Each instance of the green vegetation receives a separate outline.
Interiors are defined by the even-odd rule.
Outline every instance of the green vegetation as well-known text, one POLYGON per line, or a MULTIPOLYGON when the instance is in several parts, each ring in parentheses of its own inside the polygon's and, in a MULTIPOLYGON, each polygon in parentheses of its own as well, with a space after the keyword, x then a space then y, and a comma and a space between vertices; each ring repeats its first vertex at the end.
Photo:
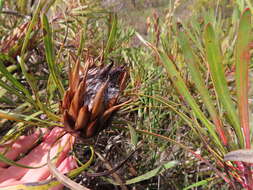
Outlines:
MULTIPOLYGON (((241 153, 237 153, 236 162, 223 159, 230 152, 239 149, 251 149, 252 143, 251 101, 252 51, 252 22, 253 4, 248 0, 238 0, 212 1, 198 0, 190 2, 177 0, 169 3, 160 2, 165 8, 141 10, 141 4, 129 1, 124 11, 103 7, 99 1, 89 0, 72 1, 65 2, 61 0, 40 1, 31 8, 26 0, 7 1, 0 0, 0 119, 0 145, 12 140, 36 127, 64 126, 60 123, 59 104, 68 85, 68 71, 78 60, 83 64, 91 57, 97 65, 113 63, 126 66, 129 74, 128 84, 121 98, 121 102, 131 99, 130 103, 121 108, 113 119, 111 127, 98 136, 94 149, 104 155, 114 167, 133 150, 141 145, 137 152, 117 173, 121 181, 109 176, 99 177, 95 180, 89 179, 83 185, 95 190, 95 185, 103 183, 118 185, 123 189, 182 189, 253 189, 252 167, 241 158, 241 153)), ((91 171, 98 172, 102 160, 97 157, 93 158, 93 164, 89 167, 91 171)), ((78 156, 81 162, 92 162, 87 150, 86 155, 78 156)), ((1 154, 0 159, 12 165, 18 165, 1 154)), ((77 168, 74 176, 81 174, 77 168)), ((108 187, 105 185, 97 188, 108 187)), ((79 181, 77 176, 74 180, 79 181)))

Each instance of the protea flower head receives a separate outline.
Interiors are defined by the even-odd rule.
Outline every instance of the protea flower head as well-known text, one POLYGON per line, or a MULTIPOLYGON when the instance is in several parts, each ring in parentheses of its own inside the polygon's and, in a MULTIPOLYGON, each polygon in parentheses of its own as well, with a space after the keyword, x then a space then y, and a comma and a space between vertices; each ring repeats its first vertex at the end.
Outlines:
POLYGON ((86 62, 85 66, 81 67, 79 61, 69 74, 69 89, 65 92, 63 100, 60 107, 61 111, 63 114, 62 119, 66 130, 84 139, 88 138, 93 137, 100 131, 107 127, 112 117, 116 110, 120 108, 123 105, 118 103, 120 92, 125 88, 126 78, 127 75, 124 67, 114 67, 112 63, 108 65, 104 66, 89 66, 89 62, 86 62))
MULTIPOLYGON (((7 54, 12 57, 15 58, 20 53, 23 41, 27 32, 30 22, 28 21, 22 24, 17 27, 6 36, 1 39, 0 42, 0 52, 3 53, 7 54)), ((30 38, 30 42, 27 48, 29 49, 27 50, 32 50, 36 45, 36 43, 34 43, 35 40, 38 35, 40 24, 36 24, 33 30, 34 31, 32 34, 30 38)))

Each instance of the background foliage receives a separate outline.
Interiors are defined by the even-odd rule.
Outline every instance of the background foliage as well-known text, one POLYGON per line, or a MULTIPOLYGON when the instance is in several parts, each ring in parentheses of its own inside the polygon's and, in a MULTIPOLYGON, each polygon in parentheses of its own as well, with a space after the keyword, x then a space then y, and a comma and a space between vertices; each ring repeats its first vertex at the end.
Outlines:
MULTIPOLYGON (((119 1, 115 4, 105 1, 84 0, 67 2, 59 0, 44 1, 36 2, 31 6, 28 0, 7 1, 1 0, 0 5, 0 51, 0 109, 1 143, 17 138, 34 126, 43 127, 55 126, 59 122, 58 103, 67 85, 67 74, 69 65, 73 65, 77 59, 84 61, 88 54, 97 59, 97 63, 108 63, 125 64, 129 70, 129 82, 122 100, 129 98, 133 101, 122 109, 114 120, 111 128, 99 135, 95 148, 104 154, 113 166, 139 143, 144 144, 137 154, 119 173, 122 179, 127 179, 140 176, 129 188, 146 189, 188 189, 195 188, 212 189, 216 188, 223 189, 243 187, 249 189, 250 179, 242 175, 235 164, 223 161, 223 156, 232 150, 250 148, 252 136, 251 111, 250 113, 252 91, 249 86, 252 76, 252 67, 250 53, 252 38, 251 16, 253 9, 252 3, 248 0, 207 1, 203 0, 189 1, 157 1, 157 5, 149 1, 119 1), (152 169, 166 166, 168 161, 178 160, 176 167, 158 172, 152 169), (153 171, 148 179, 141 175, 153 171), (117 155, 109 154, 114 151, 117 155)), ((76 180, 83 180, 84 184, 92 187, 102 183, 103 179, 90 180, 86 181, 80 175, 76 180)), ((100 170, 97 166, 100 161, 96 158, 92 171, 100 170)), ((108 185, 114 182, 104 178, 108 185)), ((245 164, 244 168, 251 168, 245 164)))

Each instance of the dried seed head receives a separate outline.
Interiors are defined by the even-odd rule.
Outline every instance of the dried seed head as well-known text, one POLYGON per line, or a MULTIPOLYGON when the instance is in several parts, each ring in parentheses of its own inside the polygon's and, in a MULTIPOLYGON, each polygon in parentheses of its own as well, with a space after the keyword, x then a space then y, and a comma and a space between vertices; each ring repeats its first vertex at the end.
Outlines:
MULTIPOLYGON (((15 59, 20 53, 24 38, 25 38, 28 28, 30 24, 30 21, 27 21, 18 26, 8 34, 0 39, 0 52, 3 53, 7 54, 11 57, 15 59)), ((38 44, 32 42, 34 42, 35 41, 39 34, 40 23, 38 23, 34 26, 33 31, 33 32, 30 37, 30 42, 27 47, 27 52, 33 53, 32 52, 33 48, 34 50, 35 45, 38 46, 38 44)))
POLYGON ((124 89, 126 81, 127 76, 124 67, 113 67, 113 63, 108 65, 99 67, 93 66, 90 69, 86 63, 85 68, 81 67, 78 61, 73 70, 69 73, 70 80, 70 84, 69 88, 65 93, 61 106, 61 110, 63 114, 63 122, 66 130, 76 134, 83 138, 87 138, 95 136, 99 131, 107 127, 108 122, 115 111, 120 108, 121 105, 117 105, 118 98, 121 91, 124 89))

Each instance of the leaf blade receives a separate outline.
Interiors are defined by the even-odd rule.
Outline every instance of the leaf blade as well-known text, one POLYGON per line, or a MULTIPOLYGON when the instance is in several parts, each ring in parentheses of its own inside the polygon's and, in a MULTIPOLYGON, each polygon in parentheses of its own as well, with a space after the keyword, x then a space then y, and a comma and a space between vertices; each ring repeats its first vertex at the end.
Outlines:
POLYGON ((250 140, 249 117, 248 93, 249 88, 248 87, 248 83, 249 79, 248 78, 249 68, 250 58, 249 45, 251 38, 251 14, 249 9, 246 9, 242 15, 240 20, 238 34, 236 42, 235 51, 235 61, 236 69, 235 73, 236 85, 237 96, 238 106, 239 115, 241 127, 243 128, 243 131, 245 139, 245 144, 246 148, 250 148, 251 146, 250 140))
POLYGON ((204 31, 204 42, 206 50, 207 58, 210 71, 214 86, 219 100, 227 113, 228 118, 230 121, 236 133, 238 140, 239 147, 243 147, 243 135, 241 130, 237 113, 233 102, 230 96, 228 87, 226 81, 223 64, 222 60, 222 56, 220 48, 220 45, 215 35, 214 29, 213 28, 211 24, 209 23, 206 27, 204 31))

